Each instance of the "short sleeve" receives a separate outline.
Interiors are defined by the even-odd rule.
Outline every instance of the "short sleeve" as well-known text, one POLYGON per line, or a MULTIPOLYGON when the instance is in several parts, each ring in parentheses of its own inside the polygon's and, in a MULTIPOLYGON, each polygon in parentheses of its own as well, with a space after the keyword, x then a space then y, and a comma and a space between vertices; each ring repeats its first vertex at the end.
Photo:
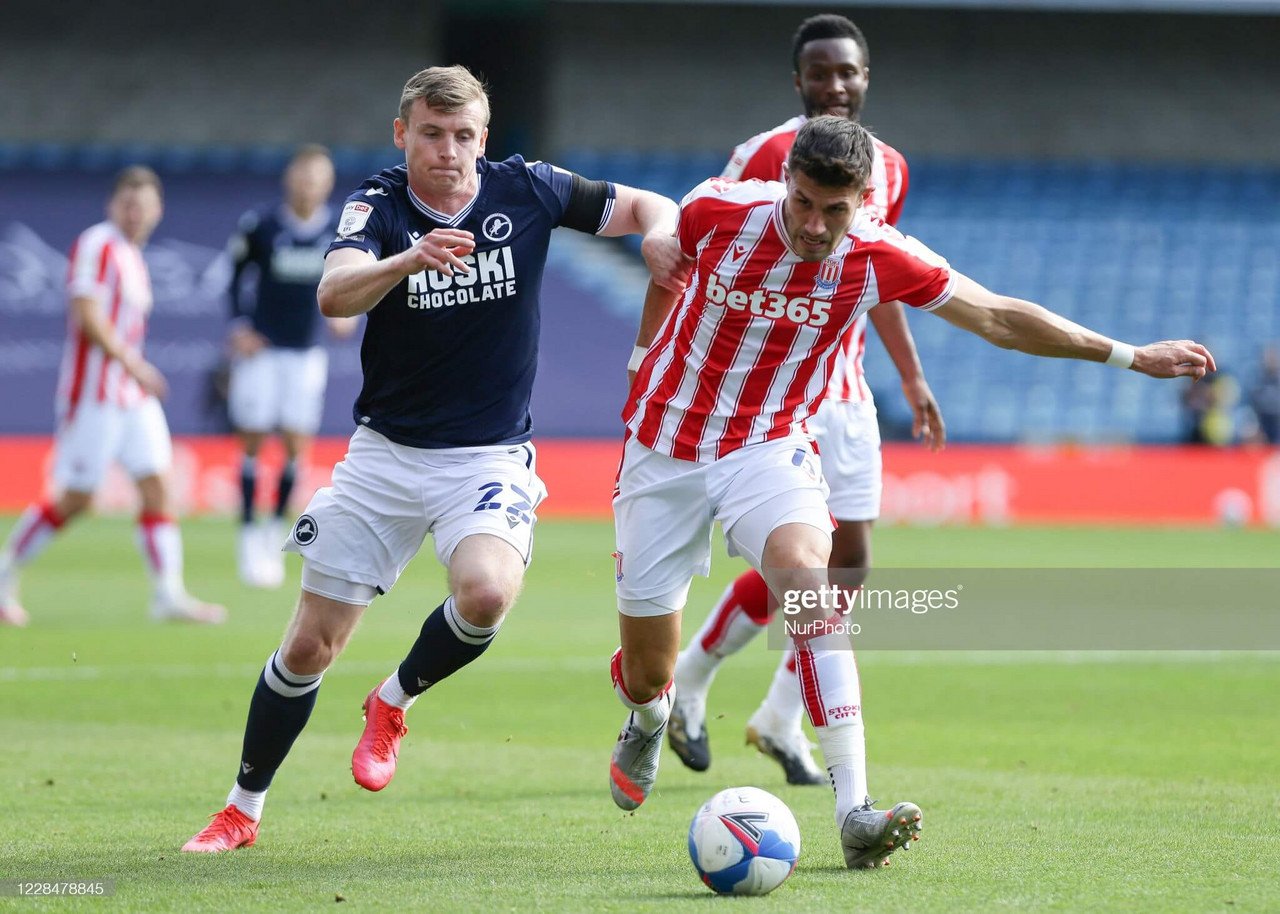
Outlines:
POLYGON ((253 236, 260 223, 259 214, 253 210, 242 215, 235 230, 228 240, 227 252, 233 263, 241 264, 250 259, 253 236))
POLYGON ((605 226, 611 217, 617 189, 611 182, 592 180, 549 163, 540 161, 526 164, 537 195, 557 225, 597 235, 605 226))
POLYGON ((920 310, 935 310, 954 295, 955 277, 946 260, 914 238, 903 236, 895 230, 885 227, 883 239, 876 242, 871 258, 879 288, 880 301, 898 301, 920 310))
POLYGON ((394 223, 387 209, 392 205, 388 194, 368 194, 363 187, 348 197, 339 215, 336 236, 326 251, 326 255, 335 250, 346 248, 354 248, 368 252, 376 259, 381 259, 389 228, 394 223))
POLYGON ((70 298, 81 297, 103 298, 105 294, 111 255, 110 237, 107 233, 89 229, 79 236, 71 252, 68 268, 67 293, 70 298))

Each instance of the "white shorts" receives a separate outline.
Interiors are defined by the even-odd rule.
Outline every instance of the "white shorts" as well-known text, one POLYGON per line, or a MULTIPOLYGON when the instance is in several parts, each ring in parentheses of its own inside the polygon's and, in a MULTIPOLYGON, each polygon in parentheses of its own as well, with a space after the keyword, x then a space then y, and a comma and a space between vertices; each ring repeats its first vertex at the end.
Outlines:
POLYGON ((264 348, 251 356, 237 359, 232 364, 228 396, 229 413, 233 425, 240 431, 267 433, 280 430, 313 436, 320 426, 327 375, 328 355, 324 347, 316 346, 306 349, 264 348))
POLYGON ((77 406, 71 419, 62 423, 57 431, 54 478, 58 488, 79 492, 93 492, 98 488, 111 461, 118 461, 134 480, 166 472, 172 464, 172 443, 163 410, 155 397, 148 397, 133 407, 123 407, 97 402, 82 402, 77 406))
POLYGON ((400 445, 363 426, 352 435, 346 457, 334 468, 332 486, 319 489, 293 527, 285 547, 327 575, 388 592, 431 532, 439 561, 447 567, 460 540, 472 534, 491 534, 511 544, 529 562, 536 507, 547 493, 536 472, 536 451, 531 444, 445 449, 422 449, 400 445))
POLYGON ((708 464, 681 460, 654 452, 632 439, 625 446, 614 509, 617 550, 616 579, 620 610, 630 615, 668 613, 682 608, 693 576, 709 574, 713 522, 722 523, 730 555, 740 555, 760 569, 766 539, 773 530, 786 523, 806 523, 829 534, 833 528, 819 457, 806 437, 795 436, 742 448, 708 464), (659 605, 643 611, 624 605, 624 601, 651 601, 659 605))
POLYGON ((827 504, 838 521, 869 521, 879 517, 881 507, 882 479, 881 441, 874 401, 842 401, 824 400, 815 414, 807 420, 807 426, 817 441, 821 453, 823 472, 831 493, 827 504))

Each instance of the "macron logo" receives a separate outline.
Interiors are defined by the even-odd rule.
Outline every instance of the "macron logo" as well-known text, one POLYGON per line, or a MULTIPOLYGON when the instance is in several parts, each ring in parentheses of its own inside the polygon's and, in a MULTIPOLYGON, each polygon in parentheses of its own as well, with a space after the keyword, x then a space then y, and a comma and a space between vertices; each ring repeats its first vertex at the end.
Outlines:
POLYGON ((378 188, 370 188, 365 191, 365 196, 373 196, 380 195, 387 196, 388 194, 387 190, 383 188, 378 188))

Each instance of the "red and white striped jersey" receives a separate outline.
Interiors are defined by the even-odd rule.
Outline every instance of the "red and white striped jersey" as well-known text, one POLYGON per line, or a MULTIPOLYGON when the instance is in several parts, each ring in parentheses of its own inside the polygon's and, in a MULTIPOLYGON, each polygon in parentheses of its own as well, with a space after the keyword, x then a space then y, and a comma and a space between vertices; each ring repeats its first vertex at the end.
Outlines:
MULTIPOLYGON (((87 228, 77 239, 71 251, 67 283, 68 298, 93 297, 98 301, 103 315, 120 339, 130 347, 140 350, 143 344, 148 316, 152 306, 152 293, 148 271, 139 248, 129 240, 109 221, 87 228)), ((67 339, 60 373, 57 396, 58 416, 64 420, 71 419, 80 403, 96 401, 131 407, 146 396, 135 380, 127 374, 119 361, 110 357, 85 334, 73 317, 69 317, 67 339)))
MULTIPOLYGON (((783 166, 797 133, 808 117, 801 115, 754 137, 736 147, 721 176, 734 180, 758 179, 772 181, 783 180, 783 166)), ((870 181, 872 194, 863 208, 872 216, 895 226, 901 214, 909 183, 907 162, 900 152, 873 136, 875 150, 870 181)), ((835 400, 867 401, 873 398, 863 373, 863 355, 866 343, 866 320, 863 316, 856 321, 843 341, 832 373, 827 396, 835 400)))
POLYGON ((695 188, 683 201, 677 234, 683 251, 696 261, 687 288, 665 321, 640 368, 623 415, 629 433, 650 449, 681 459, 706 462, 717 459, 741 447, 803 431, 803 422, 823 399, 840 343, 855 320, 879 302, 897 300, 925 311, 939 307, 952 297, 955 279, 946 263, 918 242, 860 211, 831 256, 820 262, 805 262, 791 248, 782 217, 786 186, 777 182, 733 182, 714 177, 695 188))

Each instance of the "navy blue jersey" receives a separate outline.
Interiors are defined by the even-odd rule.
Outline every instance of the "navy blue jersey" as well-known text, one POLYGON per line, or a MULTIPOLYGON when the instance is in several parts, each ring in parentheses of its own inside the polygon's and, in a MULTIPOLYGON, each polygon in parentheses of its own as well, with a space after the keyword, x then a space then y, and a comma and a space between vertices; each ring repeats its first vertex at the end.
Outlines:
POLYGON ((369 312, 362 344, 363 387, 354 407, 354 420, 401 444, 425 449, 527 442, 532 432, 529 404, 535 374, 540 321, 540 289, 551 231, 559 225, 597 233, 609 219, 616 190, 609 183, 589 181, 543 162, 527 163, 518 156, 499 162, 478 159, 479 194, 452 218, 430 208, 409 189, 405 165, 386 170, 368 180, 347 199, 331 249, 357 248, 382 259, 401 253, 430 231, 445 227, 473 232, 476 248, 463 259, 470 273, 424 271, 402 280, 369 312))
POLYGON ((336 217, 328 207, 323 207, 304 222, 283 205, 275 208, 250 211, 243 216, 229 246, 234 268, 230 291, 232 318, 245 320, 274 347, 295 349, 316 346, 320 326, 316 290, 323 271, 323 257, 336 229, 336 217), (248 275, 253 273, 253 289, 246 290, 248 275))

